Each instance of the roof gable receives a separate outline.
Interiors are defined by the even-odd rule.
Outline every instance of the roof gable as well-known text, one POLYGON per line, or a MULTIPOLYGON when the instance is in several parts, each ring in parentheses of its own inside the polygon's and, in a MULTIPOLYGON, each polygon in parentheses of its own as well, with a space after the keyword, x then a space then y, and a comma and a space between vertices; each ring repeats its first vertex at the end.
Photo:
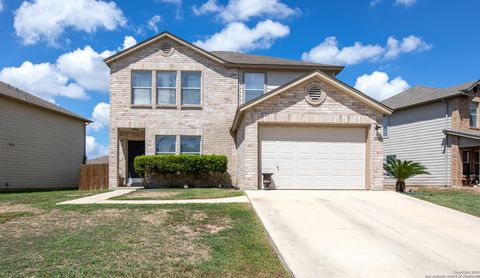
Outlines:
POLYGON ((245 111, 256 106, 263 102, 292 88, 314 78, 318 78, 324 82, 336 88, 363 103, 384 114, 391 114, 392 110, 388 107, 350 86, 320 71, 314 71, 309 73, 287 83, 269 92, 238 107, 232 127, 232 131, 236 130, 245 111))
POLYGON ((312 70, 316 69, 329 70, 334 72, 337 74, 343 70, 344 66, 322 64, 288 59, 266 56, 247 54, 229 51, 207 51, 168 32, 162 32, 155 36, 154 36, 104 59, 104 62, 109 66, 115 61, 132 53, 144 47, 162 39, 168 38, 197 52, 223 65, 235 67, 260 67, 294 69, 308 69, 312 70))
POLYGON ((168 32, 162 32, 155 36, 141 42, 104 59, 105 63, 110 66, 114 61, 132 53, 133 52, 157 41, 166 38, 168 38, 178 43, 188 47, 201 54, 218 62, 222 64, 226 64, 228 62, 220 58, 205 50, 190 43, 168 32))
POLYGON ((419 85, 411 88, 405 91, 395 95, 381 102, 393 109, 403 109, 432 102, 465 94, 465 93, 470 91, 476 86, 480 84, 479 80, 478 80, 465 83, 447 88, 435 88, 424 86, 419 85))

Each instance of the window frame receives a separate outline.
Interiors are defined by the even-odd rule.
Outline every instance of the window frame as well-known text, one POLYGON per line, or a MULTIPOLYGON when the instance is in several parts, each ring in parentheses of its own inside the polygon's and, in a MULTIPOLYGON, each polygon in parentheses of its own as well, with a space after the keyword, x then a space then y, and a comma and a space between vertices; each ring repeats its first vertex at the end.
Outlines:
POLYGON ((472 128, 478 128, 478 111, 479 103, 477 102, 472 101, 469 105, 469 127, 472 128), (472 120, 473 116, 475 120, 473 122, 472 120), (474 114, 472 113, 474 110, 474 114), (473 106, 475 107, 472 107, 473 106))
POLYGON ((151 70, 131 70, 130 76, 131 80, 130 85, 131 89, 131 93, 130 95, 131 99, 130 103, 134 106, 150 106, 152 105, 153 97, 152 99, 153 79, 153 75, 151 70), (134 86, 134 80, 133 76, 135 72, 143 72, 150 73, 150 87, 140 87, 134 86), (134 103, 134 89, 150 89, 150 99, 149 103, 142 104, 138 104, 134 103))
POLYGON ((156 70, 155 73, 155 77, 156 77, 155 81, 156 97, 156 105, 159 106, 172 106, 172 107, 177 105, 177 89, 178 85, 177 82, 177 78, 178 72, 174 70, 156 70), (158 74, 161 73, 174 73, 175 75, 175 87, 159 87, 158 84, 158 74), (172 103, 159 103, 159 89, 165 89, 174 90, 175 94, 174 102, 172 103))
POLYGON ((201 135, 180 135, 179 137, 179 141, 180 145, 179 154, 187 154, 198 155, 202 155, 203 151, 202 144, 203 146, 203 139, 201 135), (185 137, 198 137, 199 139, 199 152, 182 152, 182 138, 184 138, 185 137))
POLYGON ((177 136, 175 135, 171 135, 161 134, 159 135, 155 135, 155 154, 164 154, 166 155, 171 154, 176 155, 177 153, 177 136), (174 151, 172 152, 158 152, 157 149, 157 138, 159 137, 173 137, 174 139, 174 151))
POLYGON ((183 107, 201 107, 203 104, 203 89, 202 91, 203 83, 203 72, 201 71, 196 71, 192 70, 194 71, 180 71, 180 105, 183 107), (183 91, 184 89, 188 89, 193 90, 191 89, 199 90, 200 98, 200 102, 197 104, 184 104, 183 101, 184 97, 183 96, 183 91), (200 87, 184 87, 183 76, 184 73, 199 73, 200 75, 200 87))
POLYGON ((384 116, 383 119, 382 127, 383 131, 382 134, 384 138, 388 138, 389 134, 390 120, 390 116, 384 116))
POLYGON ((243 73, 243 102, 246 103, 260 97, 266 93, 267 83, 267 72, 257 71, 246 71, 244 72, 243 73), (252 99, 247 101, 247 91, 262 91, 259 89, 247 89, 246 75, 248 74, 263 74, 264 76, 263 87, 262 94, 252 99))

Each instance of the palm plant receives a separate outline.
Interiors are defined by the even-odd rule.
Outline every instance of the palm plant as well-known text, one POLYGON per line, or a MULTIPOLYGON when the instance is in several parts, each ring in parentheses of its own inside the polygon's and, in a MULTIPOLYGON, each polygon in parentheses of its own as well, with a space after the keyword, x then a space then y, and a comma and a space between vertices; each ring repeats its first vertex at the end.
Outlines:
POLYGON ((386 163, 385 162, 383 167, 387 175, 392 178, 397 180, 395 190, 398 192, 405 192, 405 180, 414 176, 422 174, 431 174, 425 169, 427 168, 420 163, 406 160, 394 159, 388 159, 386 163))

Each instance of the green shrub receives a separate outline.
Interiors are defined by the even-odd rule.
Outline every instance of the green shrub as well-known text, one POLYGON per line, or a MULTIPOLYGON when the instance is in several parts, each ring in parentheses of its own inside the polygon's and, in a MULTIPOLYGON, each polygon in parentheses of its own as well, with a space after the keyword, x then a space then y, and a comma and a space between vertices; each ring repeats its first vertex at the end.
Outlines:
POLYGON ((185 154, 177 155, 167 154, 165 155, 145 155, 136 157, 134 163, 135 170, 142 178, 144 186, 148 187, 145 180, 147 176, 161 175, 165 177, 178 175, 188 176, 192 178, 199 178, 211 175, 227 173, 227 157, 224 155, 195 155, 185 154))

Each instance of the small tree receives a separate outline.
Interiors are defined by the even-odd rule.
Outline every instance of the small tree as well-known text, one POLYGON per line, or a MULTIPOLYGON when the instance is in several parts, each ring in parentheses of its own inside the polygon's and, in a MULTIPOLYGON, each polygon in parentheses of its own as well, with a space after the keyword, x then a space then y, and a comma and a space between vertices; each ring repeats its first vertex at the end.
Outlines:
POLYGON ((388 159, 388 160, 383 167, 387 175, 392 178, 397 180, 395 190, 398 192, 405 192, 405 180, 414 176, 422 174, 430 174, 426 169, 426 167, 419 163, 411 161, 406 160, 394 159, 388 159))

